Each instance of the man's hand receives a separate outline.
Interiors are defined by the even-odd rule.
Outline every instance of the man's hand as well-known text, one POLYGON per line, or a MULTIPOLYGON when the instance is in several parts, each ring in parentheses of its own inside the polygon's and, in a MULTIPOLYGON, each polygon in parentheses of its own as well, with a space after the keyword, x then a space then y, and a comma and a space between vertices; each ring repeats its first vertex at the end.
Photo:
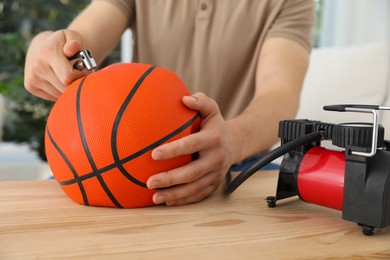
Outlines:
POLYGON ((204 93, 198 93, 191 96, 184 96, 183 103, 189 108, 199 111, 201 118, 201 128, 199 132, 190 135, 163 145, 155 149, 152 153, 153 160, 160 160, 169 159, 180 155, 187 154, 199 153, 199 158, 186 165, 170 171, 160 173, 150 177, 147 182, 148 189, 163 189, 156 192, 153 197, 154 203, 159 204, 164 203, 169 206, 176 205, 182 205, 197 202, 207 197, 217 189, 222 182, 228 170, 232 163, 232 144, 230 134, 220 113, 218 106, 215 101, 209 98, 204 93))
POLYGON ((70 30, 60 30, 55 32, 44 32, 36 36, 29 47, 26 57, 25 68, 25 87, 30 93, 47 100, 55 101, 67 87, 70 83, 86 74, 85 70, 82 72, 73 68, 73 64, 67 59, 77 53, 81 49, 82 43, 81 35, 74 31, 70 30))

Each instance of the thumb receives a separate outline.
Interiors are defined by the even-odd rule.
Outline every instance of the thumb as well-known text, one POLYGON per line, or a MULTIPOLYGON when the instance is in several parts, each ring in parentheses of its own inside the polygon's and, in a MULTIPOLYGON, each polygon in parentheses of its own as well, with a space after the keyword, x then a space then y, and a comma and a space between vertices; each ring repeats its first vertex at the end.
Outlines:
POLYGON ((77 52, 81 50, 82 44, 82 38, 81 34, 75 31, 66 29, 64 30, 63 30, 65 41, 65 45, 64 43, 63 50, 64 54, 68 57, 70 57, 77 53, 77 52))
POLYGON ((200 113, 202 117, 207 117, 216 114, 220 113, 218 105, 215 100, 212 99, 203 93, 199 92, 191 96, 184 96, 182 100, 185 105, 189 108, 195 110, 196 110, 200 113))

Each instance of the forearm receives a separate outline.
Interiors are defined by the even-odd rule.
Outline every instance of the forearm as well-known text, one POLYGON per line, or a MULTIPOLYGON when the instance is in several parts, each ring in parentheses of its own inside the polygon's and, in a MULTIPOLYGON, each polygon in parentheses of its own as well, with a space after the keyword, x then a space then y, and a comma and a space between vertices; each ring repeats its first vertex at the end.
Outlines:
POLYGON ((233 155, 234 163, 239 162, 248 157, 268 150, 271 146, 277 142, 279 121, 294 118, 298 109, 299 103, 298 104, 299 93, 287 93, 268 94, 270 95, 255 98, 243 113, 236 117, 226 121, 226 125, 232 136, 234 150, 233 155))
POLYGON ((270 148, 277 140, 278 128, 279 121, 294 118, 298 110, 300 95, 309 60, 309 52, 296 42, 282 38, 271 38, 266 41, 263 46, 259 58, 256 76, 256 91, 253 99, 246 109, 238 116, 226 122, 231 137, 234 156, 232 157, 235 163, 257 153, 263 152, 270 148))

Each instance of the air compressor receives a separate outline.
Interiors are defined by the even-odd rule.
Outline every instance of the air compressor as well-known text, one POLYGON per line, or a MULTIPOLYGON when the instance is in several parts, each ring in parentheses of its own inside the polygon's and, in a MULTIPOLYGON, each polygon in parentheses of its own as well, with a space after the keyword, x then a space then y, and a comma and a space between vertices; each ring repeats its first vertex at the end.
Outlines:
POLYGON ((227 182, 225 194, 230 194, 254 173, 277 158, 283 156, 280 166, 276 192, 276 196, 268 196, 266 200, 270 208, 275 207, 278 200, 296 196, 306 202, 342 211, 342 219, 357 223, 362 229, 362 234, 369 236, 373 234, 375 228, 382 228, 390 225, 390 143, 384 139, 384 127, 378 123, 378 110, 390 110, 390 107, 371 105, 330 105, 323 108, 328 111, 369 113, 373 115, 372 123, 346 123, 336 124, 307 119, 285 120, 279 123, 279 135, 281 142, 280 146, 266 154, 232 180, 230 174, 227 175, 227 182), (324 148, 320 143, 325 140, 330 140, 335 149, 324 148))

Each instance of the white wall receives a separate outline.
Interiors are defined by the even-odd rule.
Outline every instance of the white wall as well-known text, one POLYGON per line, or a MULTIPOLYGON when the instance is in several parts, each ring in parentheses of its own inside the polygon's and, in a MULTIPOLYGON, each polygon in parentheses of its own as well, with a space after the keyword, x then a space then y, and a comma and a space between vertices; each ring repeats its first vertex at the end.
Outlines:
POLYGON ((343 46, 354 45, 386 41, 390 42, 390 0, 323 0, 324 7, 321 25, 320 39, 319 43, 320 47, 337 46, 343 46))

